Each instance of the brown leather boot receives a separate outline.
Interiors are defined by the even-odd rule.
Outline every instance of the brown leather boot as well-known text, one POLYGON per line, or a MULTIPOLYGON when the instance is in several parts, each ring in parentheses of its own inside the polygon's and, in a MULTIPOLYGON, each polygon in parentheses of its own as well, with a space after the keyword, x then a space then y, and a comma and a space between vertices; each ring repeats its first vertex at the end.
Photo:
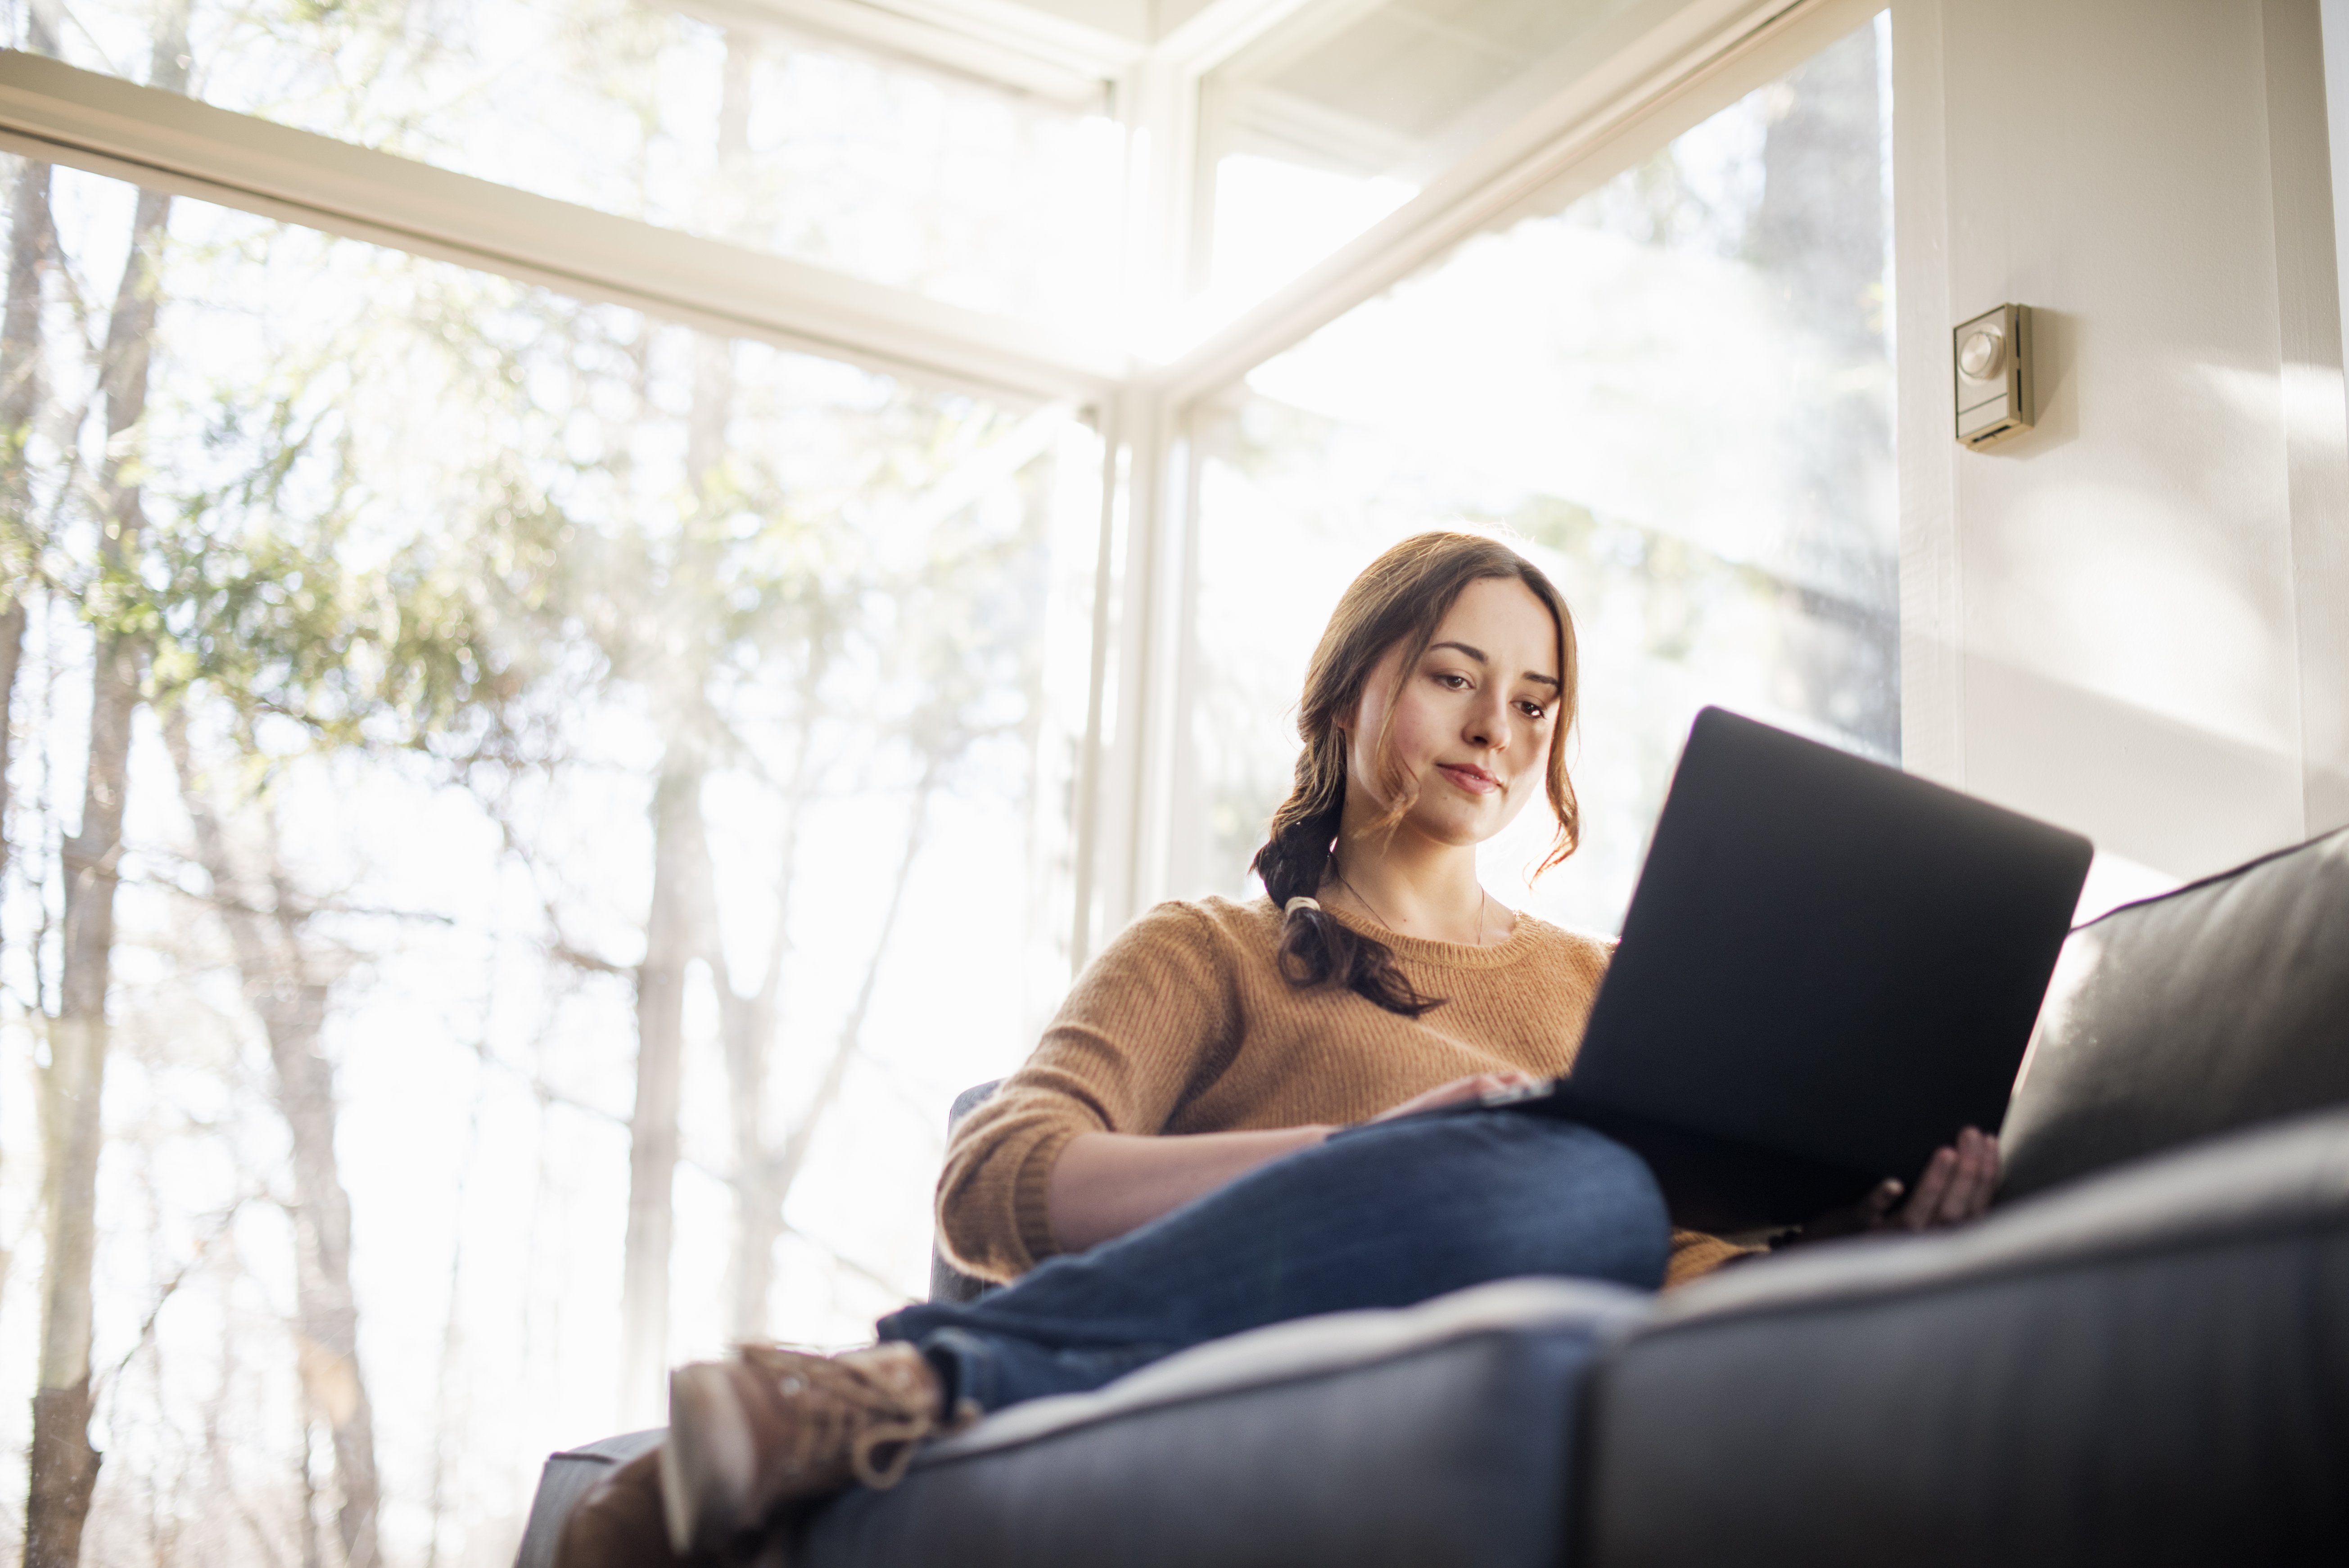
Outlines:
POLYGON ((788 1507, 843 1490, 853 1482, 883 1489, 897 1483, 923 1439, 968 1423, 947 1419, 938 1376, 913 1345, 893 1342, 830 1357, 758 1345, 740 1347, 731 1361, 689 1365, 670 1374, 670 1435, 659 1453, 668 1546, 677 1553, 719 1551, 763 1529, 788 1507))
POLYGON ((616 1468, 584 1497, 566 1520, 554 1559, 554 1568, 715 1568, 715 1559, 700 1553, 682 1558, 671 1550, 661 1491, 659 1450, 651 1451, 616 1468))

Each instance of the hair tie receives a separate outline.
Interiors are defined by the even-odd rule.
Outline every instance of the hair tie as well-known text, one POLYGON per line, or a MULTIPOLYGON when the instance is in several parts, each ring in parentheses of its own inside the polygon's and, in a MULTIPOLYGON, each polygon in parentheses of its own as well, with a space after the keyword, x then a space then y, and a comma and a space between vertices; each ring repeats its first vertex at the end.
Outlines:
POLYGON ((1306 896, 1299 896, 1289 898, 1284 907, 1284 918, 1296 912, 1300 909, 1306 909, 1319 911, 1322 908, 1315 898, 1306 896))

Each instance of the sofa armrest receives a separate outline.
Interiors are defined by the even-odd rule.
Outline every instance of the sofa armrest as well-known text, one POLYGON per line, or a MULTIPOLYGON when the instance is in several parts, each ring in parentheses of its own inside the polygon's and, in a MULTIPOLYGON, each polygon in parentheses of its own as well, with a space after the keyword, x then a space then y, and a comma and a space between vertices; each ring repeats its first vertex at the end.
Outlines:
POLYGON ((2022 1203, 1961 1232, 1841 1244, 1760 1262, 1682 1291, 1600 1366, 1591 1387, 1582 1520, 1584 1562, 1604 1565, 1680 1563, 1928 1564, 2339 1561, 2349 1552, 2349 1112, 2335 1110, 2129 1167, 2022 1203))
MULTIPOLYGON (((936 1303, 968 1303, 999 1287, 962 1272, 947 1260, 941 1248, 934 1241, 931 1262, 929 1301, 936 1303)), ((969 1113, 990 1098, 1003 1080, 996 1078, 963 1090, 951 1104, 948 1118, 949 1137, 969 1113)))
POLYGON ((517 1554, 516 1568, 552 1568, 557 1542, 570 1513, 592 1489, 614 1469, 657 1446, 666 1437, 666 1428, 654 1428, 601 1439, 551 1455, 545 1463, 517 1554))

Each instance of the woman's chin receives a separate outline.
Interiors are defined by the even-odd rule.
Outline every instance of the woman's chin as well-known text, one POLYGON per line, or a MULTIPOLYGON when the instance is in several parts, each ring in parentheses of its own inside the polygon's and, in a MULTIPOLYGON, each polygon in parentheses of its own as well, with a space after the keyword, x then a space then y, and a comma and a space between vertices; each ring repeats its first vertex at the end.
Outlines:
POLYGON ((1453 848, 1472 848, 1496 836, 1506 824, 1506 815, 1496 810, 1462 810, 1455 807, 1415 815, 1411 824, 1419 835, 1431 842, 1453 848))

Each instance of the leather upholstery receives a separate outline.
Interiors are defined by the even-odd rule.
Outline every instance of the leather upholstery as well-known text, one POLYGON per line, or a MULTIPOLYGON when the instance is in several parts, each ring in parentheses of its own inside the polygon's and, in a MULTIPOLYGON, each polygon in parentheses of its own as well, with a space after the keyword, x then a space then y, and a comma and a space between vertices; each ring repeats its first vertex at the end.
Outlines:
POLYGON ((1562 1551, 1574 1392, 1594 1351, 1651 1312, 1651 1297, 1588 1281, 1524 1280, 1483 1286, 1402 1311, 1348 1313, 1276 1325, 1196 1348, 1095 1392, 1017 1406, 926 1453, 895 1491, 849 1493, 814 1516, 798 1550, 782 1554, 796 1568, 978 1568, 1092 1563, 1131 1568, 1301 1568, 1319 1563, 1407 1568, 1455 1562, 1490 1568, 1551 1568, 1562 1551))
POLYGON ((2155 899, 2124 907, 2076 930, 2065 944, 2002 1137, 2005 1197, 2016 1197, 2142 1156, 2292 1113, 2349 1101, 2349 830, 2343 830, 2155 899))
POLYGON ((666 1437, 666 1428, 654 1428, 602 1439, 552 1455, 545 1463, 519 1550, 515 1568, 551 1568, 562 1529, 571 1511, 611 1470, 657 1446, 666 1437))
MULTIPOLYGON (((934 1241, 931 1262, 929 1301, 936 1302, 965 1303, 975 1300, 996 1287, 957 1268, 947 1261, 934 1241)), ((948 1136, 972 1110, 990 1097, 1003 1080, 998 1079, 977 1085, 959 1093, 950 1106, 948 1121, 948 1136)))
POLYGON ((2349 1110, 2335 1111, 2206 1145, 2018 1204, 1971 1229, 1932 1237, 1846 1243, 1756 1262, 1679 1293, 1592 1379, 1581 1561, 1599 1568, 1716 1563, 1810 1565, 2300 1563, 2349 1558, 2349 1110))

